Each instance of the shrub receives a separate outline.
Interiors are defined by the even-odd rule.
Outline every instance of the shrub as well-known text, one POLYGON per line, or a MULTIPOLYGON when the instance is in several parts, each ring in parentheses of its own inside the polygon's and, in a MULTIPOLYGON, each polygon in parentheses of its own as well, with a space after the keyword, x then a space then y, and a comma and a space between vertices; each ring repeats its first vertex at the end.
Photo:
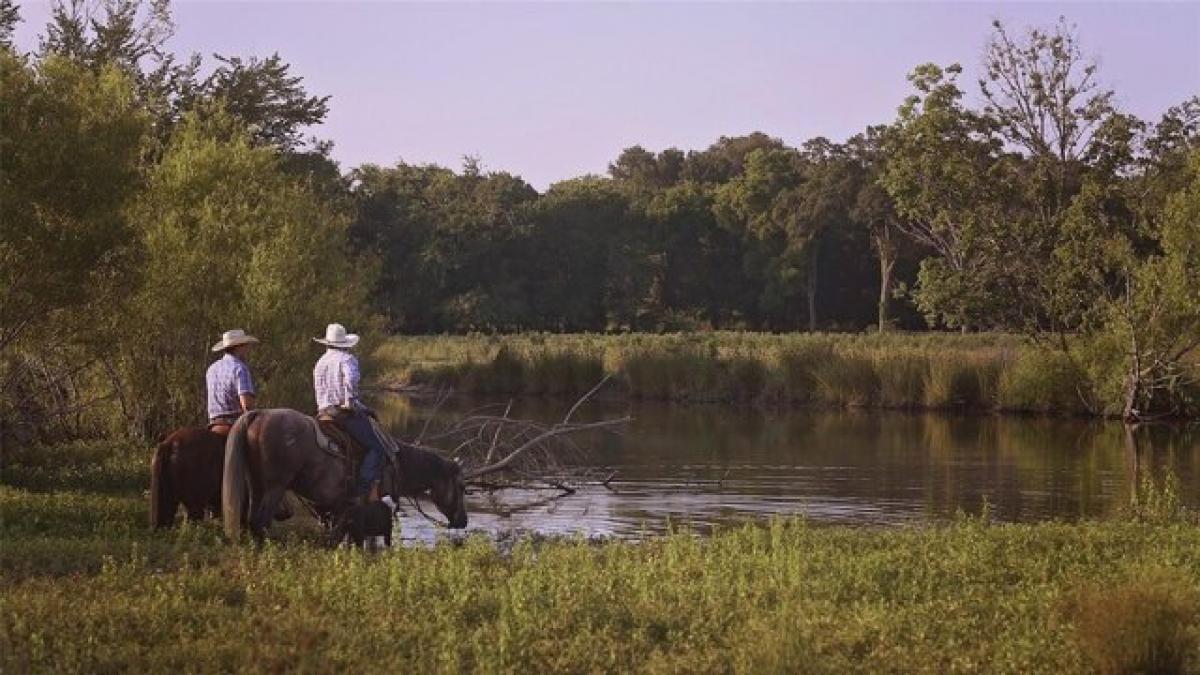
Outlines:
POLYGON ((1081 390, 1086 380, 1086 375, 1062 354, 1040 350, 1030 350, 1020 355, 1001 375, 999 391, 999 406, 1003 409, 1016 411, 1082 413, 1087 411, 1081 398, 1081 390))
POLYGON ((1196 650, 1200 647, 1200 600, 1193 583, 1174 572, 1150 570, 1144 578, 1132 579, 1118 585, 1088 585, 1076 591, 1068 600, 1068 613, 1075 627, 1075 637, 1085 657, 1098 673, 1117 675, 1140 673, 1169 674, 1194 672, 1200 665, 1196 650))

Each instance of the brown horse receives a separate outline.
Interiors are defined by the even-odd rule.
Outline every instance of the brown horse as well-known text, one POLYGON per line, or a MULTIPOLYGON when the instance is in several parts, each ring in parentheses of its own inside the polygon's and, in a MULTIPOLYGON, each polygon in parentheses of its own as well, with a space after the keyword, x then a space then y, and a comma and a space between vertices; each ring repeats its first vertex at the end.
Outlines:
POLYGON ((210 514, 214 517, 221 517, 221 487, 223 471, 225 436, 213 432, 205 428, 181 428, 171 433, 157 446, 151 464, 150 505, 150 525, 154 528, 167 528, 173 526, 176 513, 181 503, 184 507, 190 520, 199 520, 210 514))
MULTIPOLYGON (((242 416, 232 428, 226 445, 222 489, 222 513, 227 536, 235 540, 241 532, 246 491, 249 490, 249 527, 255 538, 261 540, 286 491, 290 490, 311 503, 318 514, 327 522, 333 522, 352 503, 354 478, 350 464, 321 431, 315 419, 296 411, 287 409, 254 410, 242 416)), ((428 495, 452 528, 465 528, 468 522, 464 504, 465 484, 460 465, 434 453, 410 446, 403 446, 396 463, 385 465, 381 486, 384 493, 415 498, 428 495)))

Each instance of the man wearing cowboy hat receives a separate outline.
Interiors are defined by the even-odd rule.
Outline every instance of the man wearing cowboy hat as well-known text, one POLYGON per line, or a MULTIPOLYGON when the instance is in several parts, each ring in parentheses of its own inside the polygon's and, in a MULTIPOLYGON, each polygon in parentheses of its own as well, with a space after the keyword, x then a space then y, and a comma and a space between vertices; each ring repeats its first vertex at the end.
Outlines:
POLYGON ((221 340, 212 347, 212 352, 225 352, 222 357, 210 365, 206 374, 208 397, 209 428, 215 432, 225 434, 240 415, 254 408, 256 396, 249 368, 245 362, 252 345, 258 343, 258 339, 239 329, 224 332, 221 340))
POLYGON ((357 490, 360 496, 368 494, 372 485, 380 480, 388 449, 371 418, 372 412, 359 398, 360 371, 357 358, 350 352, 359 342, 359 335, 348 333, 342 324, 328 324, 324 338, 312 338, 327 348, 314 367, 314 383, 318 415, 333 420, 367 450, 361 467, 357 490))

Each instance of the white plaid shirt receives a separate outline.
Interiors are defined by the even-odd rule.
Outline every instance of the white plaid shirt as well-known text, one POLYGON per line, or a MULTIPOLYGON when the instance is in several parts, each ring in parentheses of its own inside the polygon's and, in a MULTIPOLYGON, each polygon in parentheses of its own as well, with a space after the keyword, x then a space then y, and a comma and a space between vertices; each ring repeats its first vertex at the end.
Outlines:
POLYGON ((357 358, 349 351, 329 348, 317 362, 314 371, 314 384, 318 411, 331 407, 360 407, 358 397, 360 374, 357 358))

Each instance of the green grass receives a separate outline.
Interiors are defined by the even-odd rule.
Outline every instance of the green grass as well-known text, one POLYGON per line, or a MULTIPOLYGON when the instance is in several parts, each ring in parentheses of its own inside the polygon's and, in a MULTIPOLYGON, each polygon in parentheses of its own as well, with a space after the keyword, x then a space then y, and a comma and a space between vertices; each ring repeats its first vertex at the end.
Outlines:
POLYGON ((145 450, 78 444, 67 448, 10 450, 5 456, 0 505, 0 672, 256 671, 589 672, 721 673, 731 672, 998 673, 1200 672, 1200 529, 1185 518, 1132 518, 1077 524, 1002 525, 967 517, 948 525, 897 529, 819 527, 796 519, 731 529, 703 539, 684 532, 638 542, 526 541, 504 551, 482 537, 429 549, 403 549, 377 555, 327 550, 298 535, 257 549, 224 544, 214 523, 189 524, 165 534, 145 530, 145 450))
POLYGON ((393 337, 375 353, 377 384, 449 388, 469 394, 578 396, 608 373, 616 384, 610 391, 629 398, 691 402, 755 403, 765 405, 1029 412, 1074 415, 1089 413, 1081 397, 1089 388, 1086 376, 1061 356, 1007 335, 911 334, 860 335, 713 332, 660 335, 554 335, 393 337))

